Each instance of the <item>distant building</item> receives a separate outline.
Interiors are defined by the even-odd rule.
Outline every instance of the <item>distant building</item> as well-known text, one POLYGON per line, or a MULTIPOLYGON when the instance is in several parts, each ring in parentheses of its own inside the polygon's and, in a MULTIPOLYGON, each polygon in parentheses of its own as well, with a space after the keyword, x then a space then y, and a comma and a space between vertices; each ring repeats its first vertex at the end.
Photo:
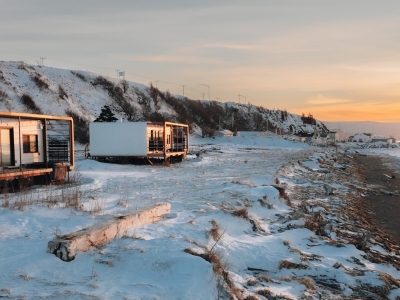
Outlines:
POLYGON ((364 143, 371 142, 371 138, 372 134, 368 133, 358 133, 348 139, 350 140, 348 141, 353 142, 359 142, 364 143))
POLYGON ((296 140, 304 142, 312 142, 312 139, 314 135, 314 133, 298 132, 294 134, 293 133, 292 138, 291 136, 292 140, 296 140))
POLYGON ((231 131, 226 129, 222 130, 220 130, 214 135, 218 137, 228 136, 232 136, 235 134, 231 131))

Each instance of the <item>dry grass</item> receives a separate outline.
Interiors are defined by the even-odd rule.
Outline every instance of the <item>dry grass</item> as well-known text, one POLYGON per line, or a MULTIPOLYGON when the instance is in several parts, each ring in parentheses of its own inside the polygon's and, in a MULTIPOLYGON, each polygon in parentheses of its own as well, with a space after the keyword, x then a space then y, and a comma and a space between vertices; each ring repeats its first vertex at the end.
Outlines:
POLYGON ((215 220, 211 220, 212 228, 210 230, 210 235, 214 241, 218 241, 220 239, 221 235, 221 234, 219 230, 220 229, 218 224, 215 220))
POLYGON ((390 287, 395 286, 398 288, 400 288, 400 280, 395 278, 391 275, 386 273, 380 273, 380 278, 385 284, 388 288, 392 288, 390 287))
POLYGON ((263 199, 258 199, 259 203, 260 201, 261 206, 266 207, 269 209, 272 209, 274 206, 268 199, 266 195, 265 195, 261 198, 263 199))
POLYGON ((250 187, 254 187, 254 185, 251 180, 247 179, 249 180, 235 179, 234 179, 233 178, 232 183, 237 184, 246 185, 250 187))
POLYGON ((104 207, 105 200, 104 199, 102 200, 96 200, 92 201, 89 210, 90 214, 94 215, 98 214, 103 211, 104 207))
POLYGON ((238 217, 245 218, 243 219, 248 219, 248 209, 246 208, 241 208, 243 209, 236 210, 232 212, 232 215, 238 217))
POLYGON ((279 197, 285 199, 285 200, 289 200, 289 198, 286 192, 286 188, 278 185, 273 185, 273 187, 277 189, 279 192, 279 197))
POLYGON ((301 284, 302 284, 309 290, 316 290, 315 284, 312 278, 308 277, 304 277, 304 278, 297 279, 294 281, 296 281, 301 284))
POLYGON ((260 298, 255 295, 248 295, 242 300, 260 300, 260 298))
POLYGON ((340 269, 338 268, 342 267, 342 264, 338 262, 337 262, 332 266, 336 269, 340 269))
POLYGON ((267 282, 274 283, 275 281, 268 275, 262 275, 258 276, 259 279, 264 281, 267 282))
POLYGON ((285 260, 281 260, 279 263, 278 267, 280 270, 283 269, 308 269, 308 266, 300 263, 300 264, 292 262, 293 261, 285 260))
POLYGON ((93 283, 92 283, 88 285, 94 289, 99 289, 99 286, 93 283))
POLYGON ((326 222, 324 222, 324 220, 322 216, 319 212, 317 212, 312 215, 307 217, 304 224, 304 228, 306 228, 312 231, 317 235, 322 236, 326 236, 325 228, 326 222))
POLYGON ((38 88, 42 90, 49 89, 50 86, 49 85, 46 81, 42 79, 40 74, 38 73, 37 72, 33 78, 32 76, 32 81, 36 84, 38 88))
POLYGON ((254 286, 259 284, 259 283, 256 279, 250 278, 252 279, 248 279, 247 282, 247 286, 254 286))
POLYGON ((217 278, 217 288, 219 292, 222 288, 230 295, 230 299, 235 297, 238 299, 242 299, 242 292, 236 287, 234 283, 230 277, 229 273, 226 269, 227 265, 222 263, 222 259, 221 254, 213 249, 216 244, 220 241, 218 240, 210 250, 207 247, 187 238, 186 240, 198 246, 204 250, 201 252, 196 251, 190 248, 185 248, 183 251, 186 253, 203 258, 203 259, 212 264, 214 274, 217 278))

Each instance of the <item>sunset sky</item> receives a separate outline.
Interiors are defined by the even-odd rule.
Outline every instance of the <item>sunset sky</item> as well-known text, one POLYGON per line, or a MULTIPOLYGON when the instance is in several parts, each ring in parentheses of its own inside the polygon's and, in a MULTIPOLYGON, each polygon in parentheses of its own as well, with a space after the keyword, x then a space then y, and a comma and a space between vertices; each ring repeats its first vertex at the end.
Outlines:
POLYGON ((71 0, 67 1, 47 0, 0 0, 0 60, 21 60, 36 65, 40 57, 45 57, 44 64, 51 67, 86 70, 116 78, 117 70, 126 71, 126 80, 157 85, 159 89, 182 95, 185 84, 185 96, 195 99, 207 99, 209 86, 211 99, 224 102, 241 100, 269 108, 286 109, 290 112, 312 114, 318 119, 328 121, 400 121, 400 1, 304 1, 300 0, 284 1, 257 0, 253 1, 165 1, 161 0, 135 1, 71 0))

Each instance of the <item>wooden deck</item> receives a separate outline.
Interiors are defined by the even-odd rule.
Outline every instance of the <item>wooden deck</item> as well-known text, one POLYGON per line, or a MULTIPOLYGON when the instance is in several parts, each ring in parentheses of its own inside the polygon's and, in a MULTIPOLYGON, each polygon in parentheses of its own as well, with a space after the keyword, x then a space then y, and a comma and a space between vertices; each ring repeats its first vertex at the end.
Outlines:
POLYGON ((26 178, 30 177, 39 176, 52 173, 53 172, 53 168, 47 168, 33 169, 21 168, 23 169, 17 168, 6 168, 2 167, 4 168, 0 171, 0 181, 3 180, 11 180, 17 178, 26 178))

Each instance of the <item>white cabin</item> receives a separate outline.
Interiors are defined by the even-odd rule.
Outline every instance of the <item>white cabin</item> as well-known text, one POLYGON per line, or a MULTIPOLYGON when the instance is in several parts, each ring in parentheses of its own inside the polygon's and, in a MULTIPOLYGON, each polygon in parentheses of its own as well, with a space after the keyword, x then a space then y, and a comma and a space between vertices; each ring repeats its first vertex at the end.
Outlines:
POLYGON ((90 134, 90 155, 95 158, 130 157, 160 158, 167 159, 174 156, 186 157, 189 146, 189 130, 188 125, 168 122, 159 123, 141 122, 94 122, 89 124, 90 134))
POLYGON ((55 163, 62 163, 72 171, 74 158, 73 149, 73 120, 69 117, 63 117, 44 115, 22 113, 4 112, 0 112, 0 180, 9 180, 21 177, 30 177, 53 173, 53 167, 55 163))

